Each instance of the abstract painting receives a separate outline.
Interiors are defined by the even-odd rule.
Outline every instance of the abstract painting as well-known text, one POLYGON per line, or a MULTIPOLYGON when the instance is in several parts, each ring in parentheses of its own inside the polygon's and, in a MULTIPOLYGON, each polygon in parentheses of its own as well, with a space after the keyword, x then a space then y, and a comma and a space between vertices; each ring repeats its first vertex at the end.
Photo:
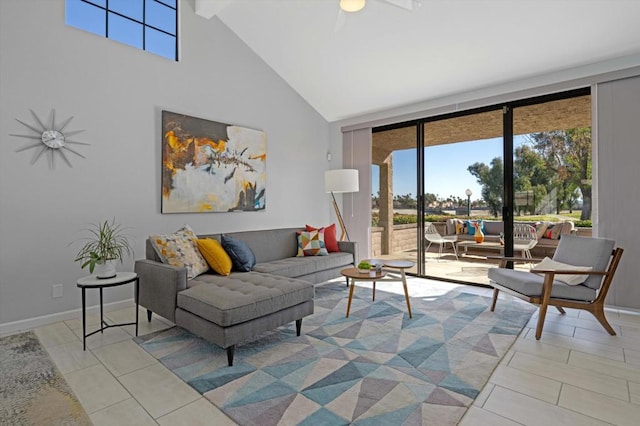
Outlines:
POLYGON ((266 171, 266 137, 265 132, 166 111, 162 111, 162 213, 224 212, 241 211, 259 211, 265 209, 266 171))

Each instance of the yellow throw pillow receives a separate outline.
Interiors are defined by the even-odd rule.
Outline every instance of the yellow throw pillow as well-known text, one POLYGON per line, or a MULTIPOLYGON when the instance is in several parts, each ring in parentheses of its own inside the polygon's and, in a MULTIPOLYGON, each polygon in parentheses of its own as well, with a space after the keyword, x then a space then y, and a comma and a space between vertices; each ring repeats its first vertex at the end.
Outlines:
POLYGON ((230 274, 232 267, 232 260, 218 241, 214 239, 207 238, 203 239, 197 239, 197 245, 199 250, 211 268, 220 275, 226 276, 230 274))

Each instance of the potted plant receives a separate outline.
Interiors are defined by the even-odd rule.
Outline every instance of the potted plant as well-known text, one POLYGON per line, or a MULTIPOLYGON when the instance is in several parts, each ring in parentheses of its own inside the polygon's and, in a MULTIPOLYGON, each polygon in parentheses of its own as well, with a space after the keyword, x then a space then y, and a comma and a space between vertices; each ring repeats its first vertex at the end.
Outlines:
POLYGON ((371 269, 372 265, 367 261, 361 261, 357 266, 358 269, 360 273, 369 273, 371 269))
POLYGON ((107 220, 93 224, 85 230, 91 236, 81 239, 86 242, 77 254, 75 260, 77 262, 82 262, 81 268, 89 267, 89 271, 92 275, 95 269, 97 278, 113 278, 116 274, 116 263, 118 260, 122 263, 124 255, 132 255, 133 250, 127 237, 124 233, 124 229, 120 224, 116 223, 115 218, 110 221, 107 220))

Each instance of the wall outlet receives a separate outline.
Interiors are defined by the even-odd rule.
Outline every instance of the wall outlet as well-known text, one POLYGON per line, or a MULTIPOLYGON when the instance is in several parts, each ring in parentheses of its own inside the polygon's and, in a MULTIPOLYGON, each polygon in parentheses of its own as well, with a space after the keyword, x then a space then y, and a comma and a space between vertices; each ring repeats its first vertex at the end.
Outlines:
POLYGON ((52 285, 52 298, 58 298, 63 297, 63 284, 56 284, 52 285))

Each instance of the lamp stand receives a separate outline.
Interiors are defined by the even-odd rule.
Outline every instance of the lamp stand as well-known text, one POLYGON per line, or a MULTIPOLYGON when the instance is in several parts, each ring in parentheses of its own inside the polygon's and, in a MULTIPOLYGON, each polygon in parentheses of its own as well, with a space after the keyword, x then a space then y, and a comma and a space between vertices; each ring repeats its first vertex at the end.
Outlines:
POLYGON ((333 200, 333 204, 338 220, 341 230, 341 232, 340 241, 344 241, 345 235, 346 235, 347 242, 348 241, 350 241, 348 233, 344 224, 344 222, 335 198, 333 191, 331 191, 332 198, 333 200))

